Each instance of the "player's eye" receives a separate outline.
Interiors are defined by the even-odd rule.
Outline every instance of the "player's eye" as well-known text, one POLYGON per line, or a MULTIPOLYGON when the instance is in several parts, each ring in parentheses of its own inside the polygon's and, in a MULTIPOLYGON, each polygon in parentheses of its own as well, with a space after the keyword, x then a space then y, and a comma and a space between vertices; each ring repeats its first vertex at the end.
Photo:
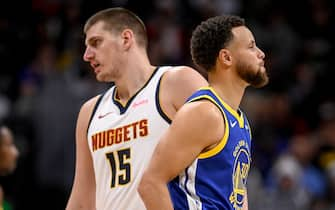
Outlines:
POLYGON ((90 44, 91 44, 91 46, 96 48, 97 47, 101 44, 101 40, 99 39, 93 39, 90 44))

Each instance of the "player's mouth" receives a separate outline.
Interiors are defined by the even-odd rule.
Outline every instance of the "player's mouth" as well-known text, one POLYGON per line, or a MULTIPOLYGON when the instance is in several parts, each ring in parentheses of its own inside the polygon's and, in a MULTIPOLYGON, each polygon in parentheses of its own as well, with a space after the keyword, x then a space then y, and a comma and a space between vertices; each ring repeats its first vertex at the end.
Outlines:
POLYGON ((93 68, 95 73, 98 73, 100 68, 99 69, 100 65, 99 63, 91 63, 91 67, 93 68))

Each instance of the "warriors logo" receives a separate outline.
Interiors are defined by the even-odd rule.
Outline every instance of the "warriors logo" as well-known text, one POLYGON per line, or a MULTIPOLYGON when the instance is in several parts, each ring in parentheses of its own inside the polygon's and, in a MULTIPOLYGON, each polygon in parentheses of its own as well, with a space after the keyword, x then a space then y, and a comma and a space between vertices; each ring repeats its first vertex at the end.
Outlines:
POLYGON ((242 208, 243 203, 243 199, 246 193, 246 183, 250 166, 250 152, 248 144, 243 140, 241 140, 235 148, 233 155, 235 158, 232 180, 233 182, 233 191, 230 196, 230 201, 233 205, 234 209, 239 210, 243 209, 242 208))

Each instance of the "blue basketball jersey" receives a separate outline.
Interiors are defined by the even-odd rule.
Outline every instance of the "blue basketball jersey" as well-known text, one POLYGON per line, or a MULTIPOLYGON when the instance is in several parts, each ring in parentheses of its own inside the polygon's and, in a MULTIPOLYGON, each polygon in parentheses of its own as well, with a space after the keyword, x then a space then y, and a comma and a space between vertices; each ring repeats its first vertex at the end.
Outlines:
POLYGON ((246 117, 241 110, 235 111, 218 96, 212 88, 208 87, 201 89, 192 95, 187 101, 189 103, 199 100, 208 100, 215 104, 222 112, 225 123, 225 133, 219 144, 210 150, 200 154, 195 161, 180 174, 168 184, 169 189, 172 201, 173 201, 174 209, 179 210, 191 209, 204 210, 222 209, 227 210, 238 210, 242 209, 243 199, 246 194, 246 183, 251 161, 251 136, 250 127, 246 117))

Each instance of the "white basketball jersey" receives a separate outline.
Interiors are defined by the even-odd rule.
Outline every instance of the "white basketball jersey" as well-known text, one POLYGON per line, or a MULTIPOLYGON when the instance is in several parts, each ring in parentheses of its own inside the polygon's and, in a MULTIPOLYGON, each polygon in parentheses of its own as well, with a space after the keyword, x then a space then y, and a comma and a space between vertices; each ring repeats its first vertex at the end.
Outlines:
POLYGON ((153 74, 146 84, 123 106, 117 99, 115 86, 111 87, 103 96, 96 107, 95 111, 92 116, 88 131, 88 144, 93 158, 96 184, 96 210, 138 210, 145 209, 144 203, 137 192, 137 188, 142 175, 152 155, 154 149, 157 144, 160 137, 169 126, 170 120, 162 111, 159 104, 159 87, 161 75, 172 67, 159 67, 153 74))

